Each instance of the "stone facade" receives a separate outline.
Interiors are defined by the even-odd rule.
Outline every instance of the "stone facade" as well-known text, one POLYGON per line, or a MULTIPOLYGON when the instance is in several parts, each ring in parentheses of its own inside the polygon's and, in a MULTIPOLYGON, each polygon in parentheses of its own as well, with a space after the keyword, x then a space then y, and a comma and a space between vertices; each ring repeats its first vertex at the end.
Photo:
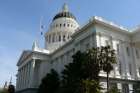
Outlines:
MULTIPOLYGON (((35 93, 36 90, 41 82, 41 80, 52 68, 55 69, 61 76, 61 72, 64 68, 64 65, 69 64, 67 63, 72 62, 72 58, 71 57, 75 52, 79 50, 82 51, 87 51, 85 50, 93 47, 97 47, 109 45, 114 49, 116 50, 117 60, 117 64, 114 65, 114 69, 110 74, 110 83, 112 86, 114 85, 118 87, 122 93, 132 93, 133 89, 133 84, 140 80, 140 28, 135 29, 134 31, 130 31, 127 29, 121 26, 119 26, 102 18, 96 16, 90 19, 84 26, 80 27, 73 16, 63 16, 65 15, 57 17, 57 19, 53 20, 52 24, 50 25, 50 29, 46 32, 45 37, 45 48, 43 49, 39 48, 36 42, 34 43, 33 48, 32 50, 28 50, 24 51, 23 52, 17 64, 18 68, 16 89, 18 93, 35 93), (60 23, 61 25, 63 27, 60 27, 60 23), (69 26, 65 25, 69 24, 69 26), (31 92, 28 91, 33 91, 31 92)), ((105 81, 106 74, 102 71, 100 73, 101 79, 101 83, 106 89, 106 79, 105 81)), ((67 6, 65 4, 62 11, 63 12, 68 12, 67 6)))

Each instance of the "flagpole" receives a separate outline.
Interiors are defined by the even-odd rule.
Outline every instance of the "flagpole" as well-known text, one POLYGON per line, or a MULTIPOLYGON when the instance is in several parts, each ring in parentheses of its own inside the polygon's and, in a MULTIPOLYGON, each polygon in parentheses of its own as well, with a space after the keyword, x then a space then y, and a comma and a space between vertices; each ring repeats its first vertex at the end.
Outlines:
POLYGON ((36 42, 40 45, 42 40, 42 37, 44 33, 43 34, 45 27, 43 24, 43 16, 40 17, 39 27, 39 31, 38 32, 40 33, 37 34, 37 38, 36 42))

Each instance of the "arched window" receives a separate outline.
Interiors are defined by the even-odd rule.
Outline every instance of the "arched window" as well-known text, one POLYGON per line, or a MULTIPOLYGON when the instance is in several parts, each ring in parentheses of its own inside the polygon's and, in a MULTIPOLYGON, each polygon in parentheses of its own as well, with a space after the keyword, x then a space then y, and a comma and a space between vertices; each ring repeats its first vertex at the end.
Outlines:
POLYGON ((61 26, 63 24, 60 24, 60 28, 61 26))
POLYGON ((66 24, 64 22, 63 26, 65 27, 66 24))
POLYGON ((66 25, 69 27, 69 24, 66 25))

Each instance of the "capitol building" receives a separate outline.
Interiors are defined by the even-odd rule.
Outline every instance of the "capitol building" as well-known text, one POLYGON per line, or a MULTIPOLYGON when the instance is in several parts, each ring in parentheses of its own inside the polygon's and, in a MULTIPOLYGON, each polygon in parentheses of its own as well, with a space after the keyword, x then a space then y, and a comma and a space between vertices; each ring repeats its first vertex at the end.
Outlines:
MULTIPOLYGON (((91 17, 87 23, 81 27, 78 23, 75 16, 69 11, 68 7, 65 3, 61 10, 54 16, 52 21, 50 24, 49 29, 47 29, 44 35, 45 41, 45 46, 44 48, 40 48, 37 42, 34 42, 31 50, 24 50, 21 55, 17 63, 18 68, 16 85, 16 89, 17 93, 36 93, 37 89, 39 86, 43 77, 48 73, 49 73, 52 68, 54 69, 60 74, 66 64, 67 64, 73 61, 72 60, 71 56, 79 50, 81 51, 85 51, 90 48, 95 47, 97 47, 109 45, 113 47, 116 51, 117 57, 117 64, 113 65, 114 67, 113 71, 110 74, 110 85, 116 85, 119 90, 123 93, 133 93, 134 84, 138 82, 140 79, 140 28, 138 27, 132 30, 128 29, 109 21, 97 16, 91 17)), ((103 86, 105 88, 107 88, 106 81, 106 73, 101 71, 100 74, 101 77, 100 82, 103 86)))

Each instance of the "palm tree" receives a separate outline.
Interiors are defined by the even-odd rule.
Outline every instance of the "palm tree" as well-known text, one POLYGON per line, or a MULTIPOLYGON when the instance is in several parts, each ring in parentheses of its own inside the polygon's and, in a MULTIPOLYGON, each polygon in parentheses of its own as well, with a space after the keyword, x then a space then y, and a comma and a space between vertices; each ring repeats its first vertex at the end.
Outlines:
POLYGON ((101 58, 101 63, 103 71, 106 72, 107 76, 107 92, 109 89, 109 75, 110 73, 113 69, 113 64, 117 63, 116 62, 115 51, 113 49, 112 50, 110 46, 104 46, 106 47, 101 47, 101 56, 100 54, 101 58))

